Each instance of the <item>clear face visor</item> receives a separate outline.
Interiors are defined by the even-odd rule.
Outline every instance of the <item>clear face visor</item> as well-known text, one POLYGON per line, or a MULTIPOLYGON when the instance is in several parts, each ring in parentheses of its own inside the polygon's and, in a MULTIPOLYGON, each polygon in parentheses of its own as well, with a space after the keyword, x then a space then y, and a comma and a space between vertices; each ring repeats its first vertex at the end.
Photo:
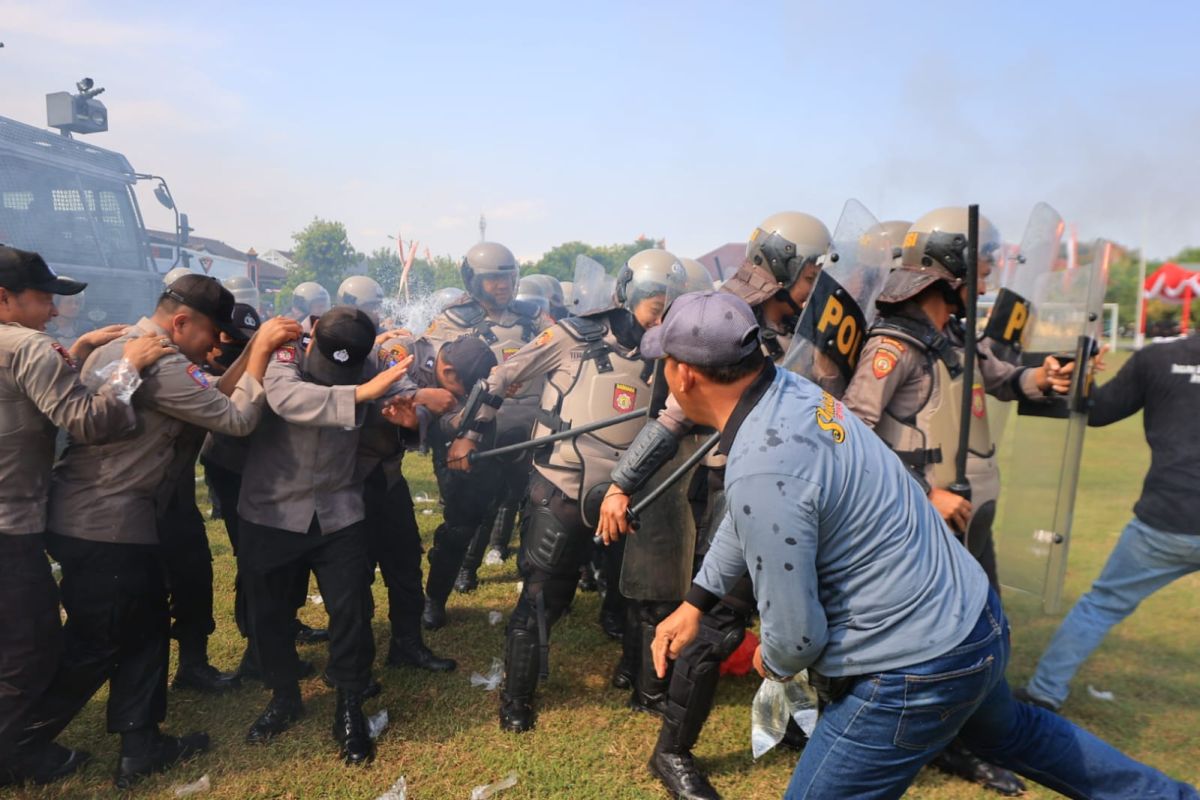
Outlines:
POLYGON ((642 311, 653 318, 655 322, 661 321, 662 317, 670 306, 678 297, 687 292, 687 275, 683 265, 676 261, 671 266, 666 275, 657 275, 650 273, 635 273, 627 289, 626 295, 629 299, 626 308, 632 312, 637 313, 639 306, 646 304, 642 311))
MULTIPOLYGON (((747 259, 770 270, 773 276, 786 288, 790 288, 807 266, 814 265, 820 266, 822 262, 831 251, 827 249, 807 252, 776 232, 768 233, 760 228, 755 231, 747 251, 747 259)), ((836 254, 832 254, 831 259, 836 261, 836 254)))

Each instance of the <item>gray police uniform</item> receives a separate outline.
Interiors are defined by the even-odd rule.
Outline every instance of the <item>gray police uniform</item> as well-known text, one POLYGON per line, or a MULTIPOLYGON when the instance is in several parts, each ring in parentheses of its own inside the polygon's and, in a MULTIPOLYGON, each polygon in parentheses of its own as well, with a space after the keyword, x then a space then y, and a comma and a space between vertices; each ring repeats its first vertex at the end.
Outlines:
POLYGON ((303 379, 304 354, 297 342, 280 347, 272 356, 263 381, 269 407, 251 440, 237 506, 240 519, 238 565, 247 601, 249 638, 263 672, 264 684, 273 689, 287 689, 299 682, 300 669, 292 623, 295 609, 291 599, 297 571, 314 571, 329 615, 330 655, 327 673, 337 687, 360 692, 368 685, 375 646, 369 625, 373 614, 364 519, 363 483, 356 474, 360 430, 367 408, 355 402, 355 385, 323 386, 303 379))
MULTIPOLYGON (((53 471, 48 518, 48 549, 63 567, 62 598, 68 617, 64 659, 51 688, 29 718, 39 737, 50 738, 57 734, 107 679, 110 684, 107 725, 112 733, 149 729, 165 716, 169 613, 157 527, 158 512, 168 503, 188 462, 176 456, 174 446, 189 424, 234 435, 248 434, 259 421, 263 390, 251 376, 243 376, 229 397, 220 392, 207 374, 180 354, 165 356, 144 371, 142 384, 132 399, 139 420, 135 435, 105 444, 72 443, 53 471)), ((165 336, 167 331, 145 317, 122 336, 92 353, 82 372, 83 381, 93 389, 105 381, 97 371, 119 360, 126 340, 148 334, 165 336)))
POLYGON ((48 492, 57 431, 60 426, 78 443, 92 443, 132 432, 137 422, 132 406, 119 400, 111 386, 102 386, 95 394, 80 382, 75 366, 66 350, 49 335, 14 323, 0 324, 0 684, 7 688, 0 693, 0 764, 17 739, 25 714, 51 683, 62 648, 57 589, 46 558, 44 537, 48 492))

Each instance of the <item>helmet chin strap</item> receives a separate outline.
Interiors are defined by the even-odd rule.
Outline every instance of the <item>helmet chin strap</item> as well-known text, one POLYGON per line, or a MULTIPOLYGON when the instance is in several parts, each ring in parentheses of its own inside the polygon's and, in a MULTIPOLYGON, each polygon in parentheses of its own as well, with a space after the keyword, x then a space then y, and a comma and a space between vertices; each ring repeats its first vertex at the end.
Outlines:
POLYGON ((791 309, 793 313, 784 317, 780 322, 781 326, 786 334, 790 335, 794 332, 800 316, 802 312, 802 308, 794 299, 791 295, 789 290, 781 288, 775 293, 775 299, 785 302, 791 309))

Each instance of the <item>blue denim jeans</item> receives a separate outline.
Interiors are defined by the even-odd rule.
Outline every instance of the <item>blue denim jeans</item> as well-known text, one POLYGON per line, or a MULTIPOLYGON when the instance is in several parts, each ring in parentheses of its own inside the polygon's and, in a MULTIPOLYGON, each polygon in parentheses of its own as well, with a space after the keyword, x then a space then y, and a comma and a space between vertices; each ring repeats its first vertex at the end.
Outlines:
POLYGON ((1052 639, 1027 687, 1032 696, 1057 707, 1067 699, 1070 682, 1081 665, 1100 644, 1111 628, 1133 612, 1143 599, 1175 580, 1200 569, 1200 536, 1165 532, 1147 525, 1135 517, 1127 525, 1091 590, 1082 596, 1068 614, 1052 639))
POLYGON ((835 800, 901 797, 919 770, 957 735, 975 754, 1072 798, 1162 800, 1166 798, 1200 798, 1196 790, 1130 758, 1056 714, 1014 701, 1004 677, 1010 650, 1008 625, 995 592, 991 592, 974 630, 957 647, 942 655, 905 669, 863 676, 846 696, 826 706, 794 772, 785 796, 789 800, 835 800))

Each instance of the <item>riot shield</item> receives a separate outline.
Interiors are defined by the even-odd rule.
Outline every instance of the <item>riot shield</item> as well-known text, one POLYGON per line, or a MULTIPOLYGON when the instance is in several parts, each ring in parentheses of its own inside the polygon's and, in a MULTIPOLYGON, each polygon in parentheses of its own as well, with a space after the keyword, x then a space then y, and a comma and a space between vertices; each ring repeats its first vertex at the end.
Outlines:
POLYGON ((853 374, 865 335, 876 315, 875 300, 891 268, 894 246, 873 215, 857 200, 851 199, 846 203, 833 235, 833 252, 827 258, 799 319, 792 342, 782 362, 782 366, 815 382, 836 397, 841 397, 853 374))
MULTIPOLYGON (((1053 268, 1058 256, 1064 223, 1057 211, 1044 202, 1039 202, 1032 210, 1017 250, 999 264, 992 281, 999 289, 980 340, 988 354, 1015 364, 1019 362, 1023 350, 1036 328, 1038 309, 1034 301, 1039 287, 1053 268)), ((1012 405, 988 397, 988 416, 994 437, 998 442, 1003 434, 1012 405)))
MULTIPOLYGON (((620 584, 620 592, 630 599, 663 602, 677 602, 683 599, 691 583, 696 532, 688 498, 693 471, 683 476, 641 514, 639 530, 626 537, 620 584)), ((683 439, 675 456, 657 472, 652 480, 631 498, 631 506, 636 504, 686 461, 702 444, 703 438, 692 433, 683 439)))
POLYGON ((615 281, 610 279, 603 265, 585 255, 579 254, 576 259, 574 285, 575 306, 569 310, 572 314, 579 316, 612 307, 612 291, 615 281))
POLYGON ((995 529, 999 577, 1004 586, 1041 597, 1044 612, 1057 613, 1066 566, 1091 380, 1087 364, 1096 346, 1111 245, 1098 240, 1079 268, 1042 274, 1027 290, 1038 321, 1023 342, 1022 359, 1028 364, 1040 364, 1047 354, 1073 357, 1077 366, 1070 393, 1047 402, 1021 403, 1017 415, 1010 419, 998 448, 998 460, 1003 482, 995 529))

